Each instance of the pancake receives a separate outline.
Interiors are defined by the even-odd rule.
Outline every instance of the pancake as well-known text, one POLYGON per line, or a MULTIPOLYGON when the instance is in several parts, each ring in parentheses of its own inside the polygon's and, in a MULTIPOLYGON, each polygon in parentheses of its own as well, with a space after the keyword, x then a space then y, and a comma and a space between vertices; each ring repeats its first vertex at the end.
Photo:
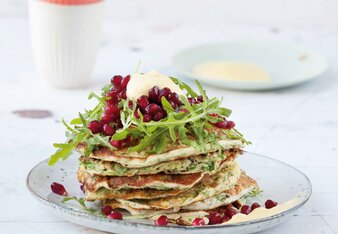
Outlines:
POLYGON ((151 210, 147 209, 134 208, 127 204, 121 202, 117 200, 109 200, 103 201, 104 205, 109 205, 116 208, 124 209, 128 211, 134 216, 138 216, 146 218, 152 217, 156 215, 167 214, 171 214, 173 213, 178 214, 182 213, 191 212, 203 211, 205 212, 218 207, 222 207, 232 203, 243 197, 247 196, 251 191, 257 189, 257 183, 243 172, 242 171, 240 178, 234 186, 229 189, 222 192, 216 195, 183 207, 179 210, 174 210, 174 208, 168 209, 167 210, 155 209, 151 210), (220 202, 216 201, 220 198, 220 202))
POLYGON ((239 178, 241 173, 239 166, 236 162, 231 166, 223 167, 222 170, 212 176, 208 176, 204 177, 202 182, 190 189, 181 193, 177 196, 161 198, 149 200, 134 199, 134 200, 117 199, 117 201, 121 203, 129 206, 136 209, 164 209, 162 210, 170 209, 174 209, 174 211, 178 211, 181 207, 186 206, 198 201, 203 200, 207 198, 215 195, 234 186, 239 178))
POLYGON ((80 159, 80 163, 84 168, 87 173, 96 175, 117 176, 125 176, 144 175, 161 173, 172 174, 189 174, 203 172, 212 174, 224 161, 231 163, 242 151, 239 149, 234 148, 234 149, 225 150, 221 155, 217 152, 199 155, 167 162, 160 163, 155 165, 141 168, 127 168, 118 163, 100 160, 83 156, 80 159))
MULTIPOLYGON (((171 150, 164 153, 158 154, 148 154, 144 151, 140 152, 128 152, 128 149, 116 150, 113 151, 108 148, 104 147, 92 152, 88 157, 99 159, 103 161, 109 161, 116 162, 128 168, 140 168, 144 167, 151 166, 161 163, 189 157, 206 153, 210 152, 214 152, 220 149, 225 150, 235 148, 240 148, 243 146, 243 142, 240 140, 223 139, 225 140, 218 140, 217 143, 211 144, 210 143, 205 145, 205 152, 202 152, 201 149, 191 146, 184 145, 180 145, 171 150)), ((85 144, 79 144, 77 147, 77 151, 84 155, 85 144)))

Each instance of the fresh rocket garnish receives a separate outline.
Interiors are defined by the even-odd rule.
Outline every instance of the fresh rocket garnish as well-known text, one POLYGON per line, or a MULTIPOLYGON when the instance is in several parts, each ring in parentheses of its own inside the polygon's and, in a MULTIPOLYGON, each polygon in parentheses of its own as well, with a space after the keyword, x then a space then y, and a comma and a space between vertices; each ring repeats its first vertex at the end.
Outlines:
POLYGON ((186 84, 174 78, 170 79, 186 93, 186 95, 179 95, 166 87, 160 89, 156 86, 150 89, 147 95, 143 95, 134 100, 129 100, 125 94, 130 77, 114 76, 109 84, 102 89, 101 96, 91 92, 89 99, 95 98, 99 103, 91 110, 87 110, 83 113, 79 113, 79 117, 74 119, 68 124, 62 120, 67 130, 66 135, 68 139, 65 143, 53 144, 57 149, 56 153, 52 155, 49 161, 49 165, 53 165, 60 159, 66 160, 79 143, 86 143, 85 153, 86 157, 94 150, 104 147, 114 150, 125 148, 130 152, 162 153, 167 150, 168 145, 177 144, 192 146, 198 148, 204 153, 206 144, 213 144, 221 150, 221 146, 218 145, 219 131, 214 131, 215 127, 221 130, 227 139, 238 139, 249 144, 235 128, 235 123, 226 119, 231 115, 231 110, 221 107, 221 100, 214 98, 208 98, 200 83, 196 81, 199 95, 186 84))

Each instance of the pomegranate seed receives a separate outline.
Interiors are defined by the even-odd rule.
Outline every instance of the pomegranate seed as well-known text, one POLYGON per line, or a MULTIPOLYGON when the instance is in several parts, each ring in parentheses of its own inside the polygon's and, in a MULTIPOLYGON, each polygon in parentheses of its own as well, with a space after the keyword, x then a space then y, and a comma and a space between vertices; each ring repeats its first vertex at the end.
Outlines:
POLYGON ((153 118, 154 121, 158 121, 162 119, 164 116, 165 115, 161 112, 159 112, 155 114, 153 118))
POLYGON ((128 107, 131 108, 133 108, 133 102, 130 100, 128 103, 128 107))
POLYGON ((168 99, 168 95, 172 92, 171 91, 169 88, 165 87, 166 88, 161 89, 159 95, 159 103, 161 103, 161 98, 164 97, 167 99, 168 99))
POLYGON ((178 107, 178 105, 172 101, 169 101, 169 102, 173 108, 173 109, 177 109, 178 107))
POLYGON ((111 83, 115 86, 119 87, 120 86, 123 79, 124 78, 120 75, 116 75, 111 79, 111 83))
POLYGON ((167 226, 168 224, 168 220, 167 216, 163 215, 161 216, 155 221, 155 225, 162 226, 167 226))
POLYGON ((110 136, 114 135, 115 131, 115 130, 111 125, 107 124, 106 123, 103 127, 103 132, 106 136, 110 136))
POLYGON ((174 93, 170 93, 168 96, 168 99, 178 105, 181 105, 181 103, 179 99, 179 97, 177 93, 173 92, 174 93))
POLYGON ((221 215, 217 212, 214 212, 210 213, 208 217, 209 221, 209 224, 217 224, 222 223, 222 219, 221 215))
POLYGON ((230 218, 226 216, 224 218, 223 216, 222 223, 224 223, 228 222, 231 218, 230 218))
POLYGON ((108 104, 115 105, 119 102, 119 98, 117 94, 114 92, 109 92, 106 96, 106 101, 108 104))
POLYGON ((125 89, 126 88, 128 83, 129 83, 130 77, 130 75, 129 75, 124 78, 123 79, 121 83, 121 87, 125 89))
POLYGON ((238 213, 236 209, 229 207, 231 208, 227 208, 224 212, 224 216, 227 217, 231 218, 238 213))
POLYGON ((123 217, 122 213, 118 212, 112 212, 111 214, 107 215, 107 218, 119 220, 122 220, 123 218, 123 217))
POLYGON ((105 109, 105 114, 114 115, 120 115, 120 109, 115 105, 107 105, 105 109))
POLYGON ((215 113, 212 113, 208 115, 211 115, 209 116, 215 117, 219 117, 219 115, 215 113))
POLYGON ((119 97, 123 99, 126 99, 127 98, 126 91, 125 89, 123 90, 119 93, 119 97))
POLYGON ((227 122, 225 119, 224 121, 218 122, 214 124, 215 126, 219 128, 226 129, 227 127, 227 122))
POLYGON ((111 140, 110 143, 112 146, 119 149, 120 147, 121 149, 123 145, 123 141, 121 140, 111 140))
POLYGON ((118 128, 122 128, 123 126, 123 125, 120 119, 119 118, 116 122, 116 127, 118 128))
POLYGON ((88 124, 87 128, 88 126, 88 128, 93 134, 97 134, 97 133, 101 132, 102 128, 102 126, 101 122, 100 122, 96 120, 92 121, 88 124))
POLYGON ((105 124, 107 124, 115 121, 118 117, 116 115, 104 114, 102 117, 102 122, 105 124))
POLYGON ((145 109, 149 104, 149 100, 147 96, 143 95, 141 96, 137 99, 137 101, 138 105, 143 109, 145 109))
POLYGON ((51 184, 51 188, 52 192, 54 192, 56 194, 63 196, 67 196, 68 194, 66 190, 63 185, 56 182, 54 182, 51 184))
POLYGON ((269 201, 268 199, 265 203, 265 207, 268 209, 270 209, 278 205, 278 203, 274 201, 269 199, 269 201))
POLYGON ((113 210, 111 206, 105 206, 103 207, 102 208, 102 213, 107 216, 112 213, 113 210))
POLYGON ((123 140, 122 141, 123 144, 127 144, 127 145, 131 143, 132 142, 132 138, 129 134, 129 136, 123 140))
POLYGON ((145 109, 145 111, 146 113, 152 115, 150 116, 154 116, 159 110, 159 106, 156 104, 152 103, 148 105, 145 109))
POLYGON ((149 89, 148 94, 150 101, 155 102, 159 101, 158 100, 158 98, 160 91, 158 86, 154 86, 153 88, 149 89))
POLYGON ((261 207, 259 203, 256 202, 251 205, 251 209, 252 211, 257 208, 261 207))
POLYGON ((184 108, 185 109, 181 109, 180 112, 188 113, 188 110, 184 108))
POLYGON ((140 119, 140 114, 139 116, 138 110, 135 110, 134 112, 134 116, 138 119, 140 119))
POLYGON ((143 116, 143 122, 150 122, 152 119, 151 115, 147 114, 146 114, 144 115, 143 116))
POLYGON ((195 218, 193 222, 192 221, 192 226, 201 226, 205 225, 205 221, 201 218, 195 218))
POLYGON ((227 121, 226 129, 230 130, 231 129, 235 127, 235 123, 232 121, 227 121))
POLYGON ((251 211, 251 210, 250 206, 246 205, 243 205, 240 210, 240 213, 248 215, 251 211))
POLYGON ((188 100, 190 104, 194 104, 194 98, 188 98, 188 100))
POLYGON ((203 97, 204 96, 200 95, 196 98, 198 102, 204 102, 203 97))

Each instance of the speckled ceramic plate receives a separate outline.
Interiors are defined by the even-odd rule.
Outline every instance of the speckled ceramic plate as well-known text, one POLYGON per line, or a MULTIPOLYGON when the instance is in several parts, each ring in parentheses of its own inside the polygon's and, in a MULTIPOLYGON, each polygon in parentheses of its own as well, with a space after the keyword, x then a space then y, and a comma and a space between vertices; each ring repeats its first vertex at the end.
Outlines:
POLYGON ((322 55, 310 48, 300 45, 282 42, 270 41, 263 41, 259 42, 249 41, 241 41, 237 42, 232 42, 218 43, 198 46, 186 49, 181 51, 174 56, 172 60, 174 67, 181 73, 191 79, 197 79, 206 84, 230 89, 245 90, 265 90, 281 88, 296 85, 314 79, 327 70, 328 64, 326 59, 322 55), (242 81, 217 79, 209 77, 199 76, 193 73, 193 69, 196 65, 211 61, 228 61, 255 64, 264 69, 270 78, 270 81, 242 81))
POLYGON ((113 220, 91 214, 86 212, 77 205, 73 203, 64 204, 60 201, 64 198, 51 192, 50 188, 51 182, 58 182, 63 184, 66 188, 69 194, 78 197, 84 197, 76 177, 76 173, 78 164, 76 155, 73 155, 66 161, 61 162, 52 167, 47 166, 47 160, 41 162, 32 169, 27 178, 27 186, 35 198, 59 216, 65 219, 78 224, 103 231, 118 233, 143 233, 147 234, 170 233, 175 234, 184 232, 205 234, 210 233, 220 233, 224 234, 229 233, 252 233, 270 228, 284 221, 295 213, 309 198, 311 194, 311 186, 310 182, 306 176, 296 169, 279 161, 263 156, 246 152, 238 159, 242 169, 246 171, 248 175, 256 179, 261 188, 264 192, 259 196, 254 199, 262 202, 267 199, 272 199, 282 203, 297 198, 297 203, 288 210, 267 218, 261 219, 229 225, 214 225, 198 227, 192 227, 172 225, 164 227, 154 226, 152 221, 148 220, 133 219, 119 220, 113 220))

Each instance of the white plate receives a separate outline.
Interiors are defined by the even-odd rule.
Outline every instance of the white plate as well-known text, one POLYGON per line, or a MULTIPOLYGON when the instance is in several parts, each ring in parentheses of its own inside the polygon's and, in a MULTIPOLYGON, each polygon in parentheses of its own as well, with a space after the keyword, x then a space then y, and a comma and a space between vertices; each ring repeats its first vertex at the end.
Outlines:
POLYGON ((172 60, 173 64, 178 71, 189 78, 197 79, 204 83, 219 87, 242 90, 266 90, 287 87, 302 83, 308 81, 317 77, 327 69, 328 65, 326 60, 323 56, 309 48, 300 45, 276 42, 229 42, 223 43, 204 45, 186 49, 176 54, 172 60), (192 71, 196 65, 210 61, 225 61, 230 61, 248 63, 253 63, 264 69, 269 75, 271 80, 267 82, 247 81, 242 81, 213 79, 209 77, 196 76, 192 71))
POLYGON ((279 161, 263 156, 251 153, 245 152, 238 160, 242 168, 251 176, 257 180, 260 187, 264 191, 262 195, 254 199, 261 202, 267 199, 272 199, 282 203, 297 198, 297 203, 288 210, 266 218, 230 225, 214 225, 198 227, 192 227, 172 225, 164 227, 155 226, 150 220, 131 219, 121 220, 114 220, 88 213, 73 203, 64 204, 60 202, 64 198, 49 191, 51 182, 58 182, 64 185, 70 195, 80 197, 84 197, 76 177, 76 173, 78 166, 78 161, 76 156, 71 157, 66 161, 61 162, 52 167, 47 166, 47 160, 41 162, 32 169, 27 178, 27 186, 33 195, 48 208, 61 217, 72 222, 85 226, 103 231, 118 233, 156 234, 160 233, 176 234, 186 232, 203 234, 220 233, 224 234, 231 233, 249 233, 256 232, 270 228, 284 221, 295 213, 309 198, 311 194, 311 186, 310 182, 306 176, 296 169, 279 161))

